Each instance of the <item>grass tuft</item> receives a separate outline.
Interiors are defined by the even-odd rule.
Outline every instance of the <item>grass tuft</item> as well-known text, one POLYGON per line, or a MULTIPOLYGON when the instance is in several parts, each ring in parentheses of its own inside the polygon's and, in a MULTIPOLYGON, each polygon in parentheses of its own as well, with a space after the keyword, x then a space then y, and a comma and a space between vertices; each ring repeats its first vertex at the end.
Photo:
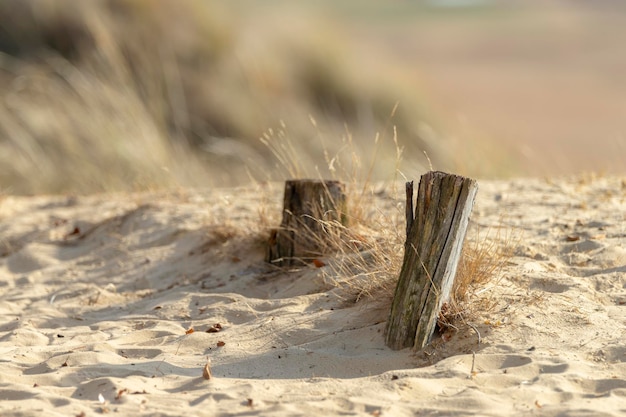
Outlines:
MULTIPOLYGON (((307 25, 290 25, 283 15, 277 22, 252 19, 236 7, 212 0, 165 1, 131 0, 105 0, 77 3, 70 0, 8 0, 0 4, 0 104, 0 188, 14 194, 45 193, 86 193, 108 191, 127 191, 184 186, 236 186, 270 171, 268 149, 256 138, 280 120, 289 120, 290 131, 282 125, 275 133, 283 131, 298 145, 304 165, 324 171, 325 150, 312 140, 311 120, 315 121, 314 131, 326 137, 348 136, 362 148, 370 148, 372 132, 386 130, 389 112, 400 99, 404 103, 394 114, 394 123, 411 148, 435 148, 420 137, 413 99, 406 96, 407 87, 380 75, 386 64, 382 61, 365 71, 340 26, 328 26, 321 37, 315 16, 307 16, 307 25), (354 132, 345 132, 345 124, 350 125, 354 132)), ((326 147, 333 156, 341 145, 332 141, 326 147)), ((392 160, 393 146, 382 150, 392 160)), ((377 168, 372 177, 386 172, 377 168)))
POLYGON ((513 254, 515 243, 514 233, 509 229, 495 227, 485 230, 471 229, 466 238, 449 301, 442 310, 438 323, 440 329, 455 328, 454 323, 471 320, 495 307, 498 302, 489 296, 488 289, 498 285, 503 269, 513 254))

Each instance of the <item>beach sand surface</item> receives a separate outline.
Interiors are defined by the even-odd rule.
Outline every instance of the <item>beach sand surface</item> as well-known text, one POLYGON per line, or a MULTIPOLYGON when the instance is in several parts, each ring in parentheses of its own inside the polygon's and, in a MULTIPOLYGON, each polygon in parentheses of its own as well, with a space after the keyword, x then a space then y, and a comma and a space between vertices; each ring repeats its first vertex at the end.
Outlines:
MULTIPOLYGON (((454 325, 459 329, 436 337, 424 351, 391 351, 383 344, 389 297, 365 296, 356 301, 331 281, 329 266, 277 269, 264 263, 263 210, 280 213, 281 185, 157 193, 74 196, 0 196, 0 416, 86 416, 102 414, 144 416, 301 416, 526 415, 549 416, 626 416, 626 179, 590 175, 570 178, 481 181, 467 242, 477 238, 476 230, 499 231, 511 235, 512 253, 496 276, 471 301, 482 308, 454 325), (202 377, 208 361, 212 378, 202 377)), ((384 190, 372 195, 384 210, 402 210, 402 198, 384 190)), ((333 257, 322 260, 330 266, 333 257)))

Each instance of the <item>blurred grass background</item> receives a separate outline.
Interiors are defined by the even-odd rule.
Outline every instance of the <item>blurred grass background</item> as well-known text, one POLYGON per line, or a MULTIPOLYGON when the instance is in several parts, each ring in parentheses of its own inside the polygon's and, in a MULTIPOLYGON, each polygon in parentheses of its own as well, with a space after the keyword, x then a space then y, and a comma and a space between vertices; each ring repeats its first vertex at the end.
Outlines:
POLYGON ((434 168, 476 177, 567 174, 587 170, 624 173, 626 117, 626 54, 623 48, 626 8, 611 0, 539 2, 472 0, 317 1, 185 0, 3 0, 0 6, 0 192, 22 194, 45 193, 83 193, 176 187, 233 186, 255 180, 284 179, 285 173, 264 141, 288 147, 303 175, 329 176, 328 159, 338 155, 354 166, 355 148, 359 166, 370 179, 390 179, 396 176, 398 146, 404 149, 399 171, 415 179, 432 164, 434 168))

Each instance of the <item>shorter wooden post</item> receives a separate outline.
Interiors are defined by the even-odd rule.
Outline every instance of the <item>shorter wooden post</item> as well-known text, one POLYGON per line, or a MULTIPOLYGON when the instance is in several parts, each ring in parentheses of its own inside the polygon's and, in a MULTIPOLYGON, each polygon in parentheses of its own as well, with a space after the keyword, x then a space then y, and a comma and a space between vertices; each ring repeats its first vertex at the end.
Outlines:
POLYGON ((386 345, 393 349, 402 349, 408 347, 420 349, 428 344, 434 332, 437 320, 443 303, 449 299, 469 220, 477 191, 477 184, 475 180, 441 172, 429 172, 421 177, 415 209, 413 214, 413 182, 407 183, 407 236, 403 263, 392 303, 390 315, 386 328, 386 345))
POLYGON ((287 180, 285 186, 282 223, 279 228, 272 230, 266 254, 266 261, 279 266, 287 266, 311 261, 332 250, 333 243, 331 237, 334 227, 347 224, 346 215, 346 197, 343 184, 338 181, 306 180, 287 180))

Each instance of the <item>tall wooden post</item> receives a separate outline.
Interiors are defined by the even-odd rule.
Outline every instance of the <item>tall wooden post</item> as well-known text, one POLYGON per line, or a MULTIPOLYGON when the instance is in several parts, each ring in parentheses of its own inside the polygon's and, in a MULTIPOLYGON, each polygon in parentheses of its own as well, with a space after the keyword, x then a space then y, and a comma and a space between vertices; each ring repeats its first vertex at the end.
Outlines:
POLYGON ((287 180, 285 186, 282 223, 279 228, 272 231, 266 253, 266 261, 279 266, 286 266, 305 263, 313 260, 332 250, 333 243, 332 236, 338 226, 347 224, 346 209, 346 198, 344 186, 340 181, 305 180, 287 180))
POLYGON ((413 182, 407 183, 407 236, 403 263, 393 300, 386 328, 386 345, 393 349, 402 349, 408 347, 420 349, 428 344, 434 332, 437 320, 443 303, 449 299, 469 220, 477 191, 477 184, 475 180, 441 172, 429 172, 421 177, 415 209, 413 214, 413 182))

